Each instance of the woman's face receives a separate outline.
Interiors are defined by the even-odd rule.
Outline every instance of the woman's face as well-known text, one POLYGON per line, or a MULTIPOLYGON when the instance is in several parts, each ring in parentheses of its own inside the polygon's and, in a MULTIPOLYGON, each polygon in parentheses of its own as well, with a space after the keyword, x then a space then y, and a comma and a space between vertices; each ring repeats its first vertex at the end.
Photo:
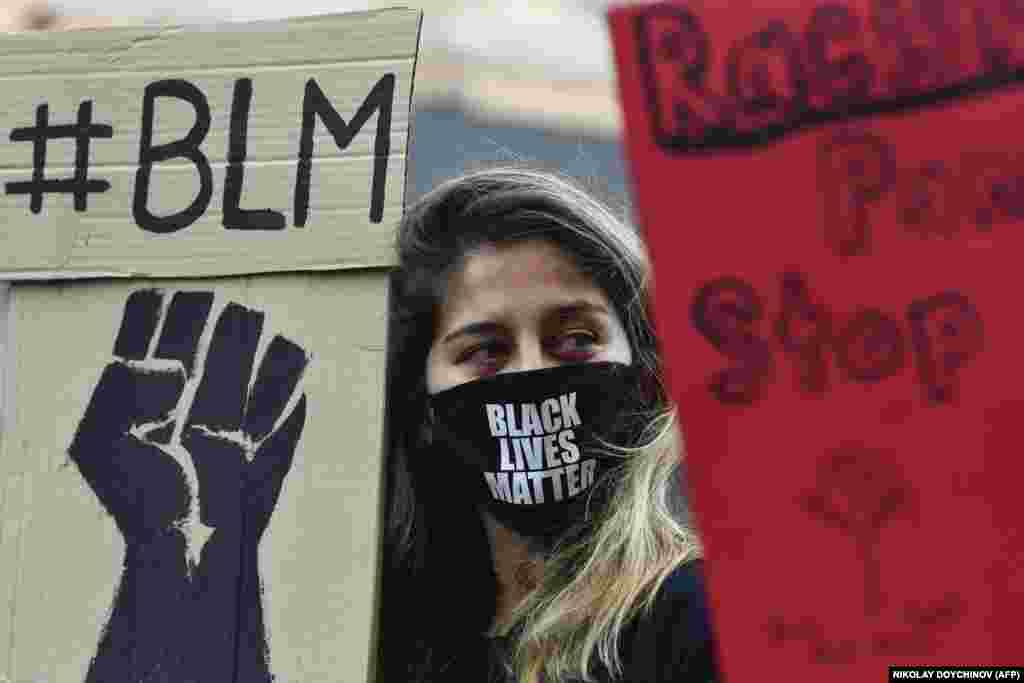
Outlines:
POLYGON ((611 361, 632 364, 632 352, 622 323, 604 292, 580 272, 560 248, 546 241, 530 240, 496 245, 487 245, 470 253, 461 269, 451 276, 446 300, 441 307, 439 322, 427 360, 426 375, 428 391, 432 394, 496 373, 525 371, 573 363, 611 361))

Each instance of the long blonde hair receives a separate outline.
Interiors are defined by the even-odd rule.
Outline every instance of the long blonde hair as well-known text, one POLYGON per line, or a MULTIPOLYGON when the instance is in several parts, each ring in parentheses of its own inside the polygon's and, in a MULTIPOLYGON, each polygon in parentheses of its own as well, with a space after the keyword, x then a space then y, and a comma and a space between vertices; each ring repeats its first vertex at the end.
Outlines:
POLYGON ((591 664, 596 661, 614 674, 620 674, 619 641, 624 628, 641 613, 649 611, 662 582, 676 568, 700 555, 700 547, 694 532, 683 524, 673 503, 679 463, 678 439, 674 413, 670 410, 650 421, 641 446, 615 449, 623 461, 601 484, 613 488, 610 501, 593 525, 593 532, 574 542, 557 546, 552 554, 537 563, 543 572, 540 583, 496 631, 516 634, 511 670, 517 683, 535 683, 573 679, 591 680, 591 664))
MULTIPOLYGON (((437 495, 429 469, 419 466, 429 445, 423 373, 447 279, 471 250, 482 244, 541 237, 558 245, 605 291, 624 324, 637 363, 645 372, 648 403, 636 412, 631 443, 606 444, 605 452, 620 463, 594 486, 604 487, 603 504, 593 506, 574 532, 535 556, 540 580, 505 623, 494 624, 492 634, 508 636, 512 644, 507 659, 508 673, 519 683, 549 683, 574 679, 591 680, 598 666, 620 674, 619 645, 625 626, 650 607, 663 581, 675 569, 701 554, 696 534, 685 523, 680 475, 681 437, 661 379, 660 351, 649 312, 650 284, 648 257, 637 232, 574 182, 552 173, 514 167, 479 170, 439 186, 406 211, 398 235, 399 266, 391 281, 387 405, 388 506, 381 661, 394 680, 428 681, 446 657, 437 653, 458 648, 443 634, 422 632, 422 627, 408 625, 410 601, 429 611, 430 592, 444 592, 439 583, 460 581, 460 593, 479 591, 479 607, 465 606, 466 633, 483 631, 493 618, 495 578, 480 558, 480 524, 465 521, 474 514, 447 495, 437 495), (474 550, 459 554, 470 559, 439 572, 432 570, 453 534, 474 550)), ((460 605, 445 611, 457 614, 460 605)))

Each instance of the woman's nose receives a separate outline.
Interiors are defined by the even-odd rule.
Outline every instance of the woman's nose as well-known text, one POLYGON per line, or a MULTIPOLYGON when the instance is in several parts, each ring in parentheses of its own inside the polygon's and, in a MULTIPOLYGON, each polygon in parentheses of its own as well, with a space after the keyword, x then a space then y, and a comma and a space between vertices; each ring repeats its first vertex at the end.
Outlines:
POLYGON ((558 359, 547 353, 541 340, 537 339, 530 339, 517 342, 515 353, 506 368, 510 371, 525 371, 553 367, 561 363, 558 359))

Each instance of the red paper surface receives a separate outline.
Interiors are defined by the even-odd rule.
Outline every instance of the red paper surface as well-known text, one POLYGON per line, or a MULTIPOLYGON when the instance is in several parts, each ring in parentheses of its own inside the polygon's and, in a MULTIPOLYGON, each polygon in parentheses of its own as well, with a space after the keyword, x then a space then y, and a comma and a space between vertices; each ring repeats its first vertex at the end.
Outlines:
POLYGON ((1024 96, 1024 12, 1017 2, 883 1, 834 3, 708 0, 623 7, 610 12, 637 209, 654 260, 656 317, 665 346, 669 381, 685 428, 692 505, 706 544, 708 577, 724 675, 733 683, 785 676, 786 680, 884 681, 888 665, 1022 665, 1024 657, 1024 576, 1020 569, 1024 491, 1019 442, 1024 421, 1021 277, 1024 267, 1024 96))

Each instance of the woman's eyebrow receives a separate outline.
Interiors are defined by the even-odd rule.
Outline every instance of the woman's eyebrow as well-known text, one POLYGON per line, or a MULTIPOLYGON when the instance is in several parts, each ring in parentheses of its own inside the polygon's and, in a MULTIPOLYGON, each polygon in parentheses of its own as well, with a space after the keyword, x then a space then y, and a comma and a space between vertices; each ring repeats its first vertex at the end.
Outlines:
POLYGON ((446 335, 442 340, 443 345, 460 336, 480 336, 498 333, 501 329, 500 325, 494 322, 486 321, 488 322, 478 322, 469 324, 455 330, 446 335))
POLYGON ((596 313, 606 315, 610 315, 609 311, 604 305, 585 300, 579 300, 557 306, 553 312, 554 316, 561 320, 569 319, 583 315, 592 313, 596 313))
MULTIPOLYGON (((608 308, 601 304, 585 300, 578 300, 556 306, 548 313, 547 317, 559 320, 568 320, 576 318, 582 315, 597 313, 597 314, 610 315, 608 308)), ((503 329, 501 325, 492 321, 483 321, 468 324, 449 333, 442 338, 441 343, 446 344, 461 336, 481 336, 500 333, 503 329)))

